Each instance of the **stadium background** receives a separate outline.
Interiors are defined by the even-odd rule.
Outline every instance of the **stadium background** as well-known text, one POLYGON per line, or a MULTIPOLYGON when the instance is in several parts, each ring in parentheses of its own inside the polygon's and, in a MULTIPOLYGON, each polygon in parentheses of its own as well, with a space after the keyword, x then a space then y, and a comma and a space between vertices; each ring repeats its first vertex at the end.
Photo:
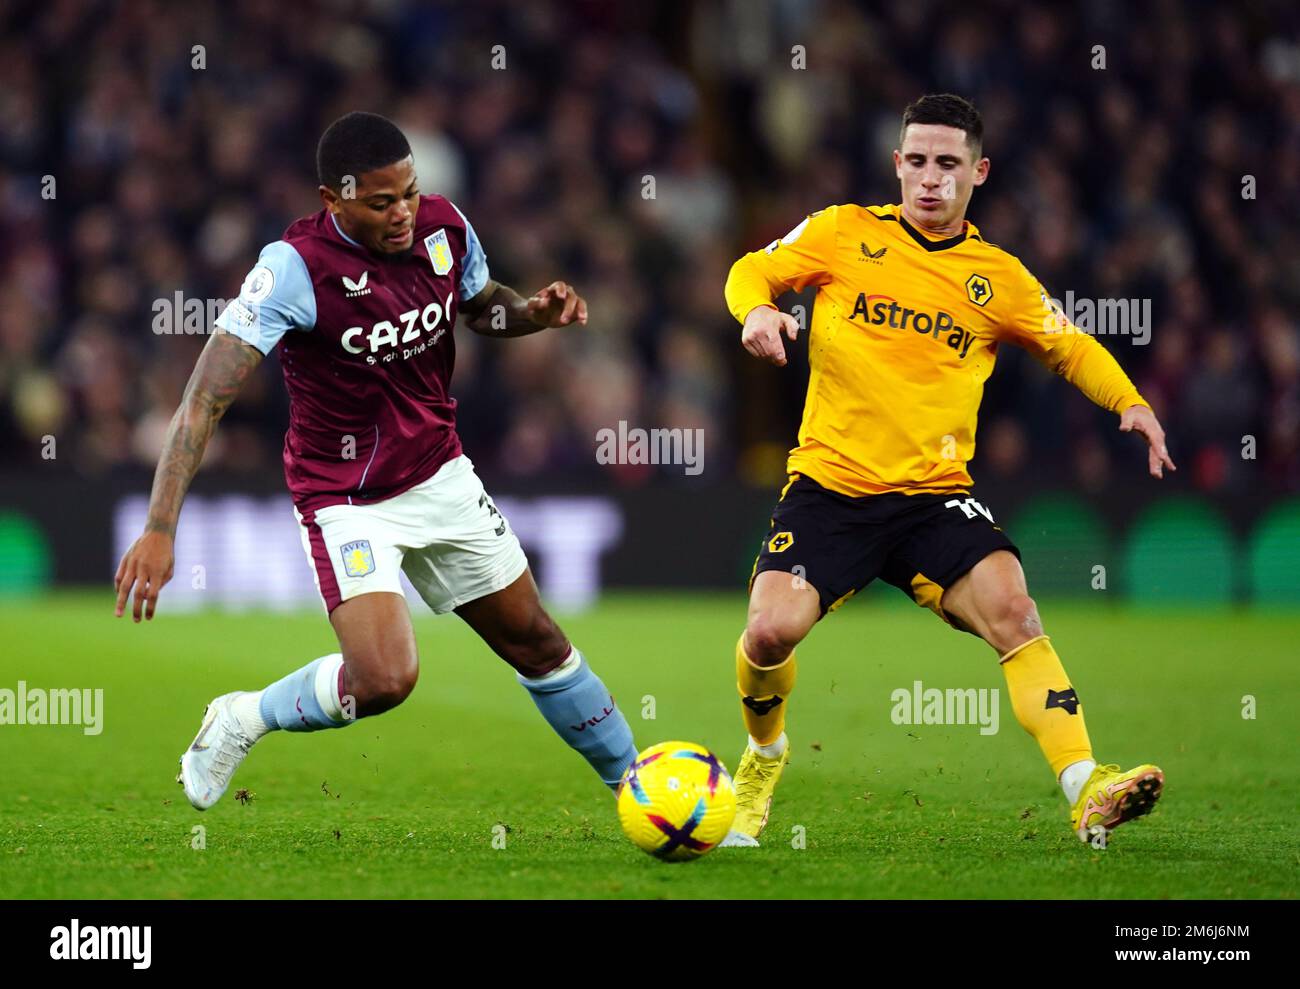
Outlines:
MULTIPOLYGON (((902 107, 921 92, 951 90, 970 96, 984 112, 992 174, 969 213, 988 238, 1020 256, 1054 295, 1151 300, 1150 342, 1103 337, 1165 422, 1178 472, 1159 484, 1146 477, 1141 441, 1115 432, 1114 420, 1020 352, 1006 348, 985 394, 975 491, 1023 547, 1034 592, 1096 599, 1099 563, 1112 599, 1300 602, 1300 155, 1300 13, 1290 4, 1156 4, 1139 19, 1120 3, 1021 11, 1018 4, 682 3, 65 3, 6 3, 0 25, 0 583, 8 594, 106 582, 137 526, 161 439, 204 336, 155 332, 159 303, 231 298, 259 249, 296 216, 316 210, 313 147, 325 124, 354 107, 390 114, 411 136, 423 189, 448 194, 477 226, 494 276, 527 292, 558 276, 573 281, 591 302, 590 328, 498 342, 459 332, 455 386, 465 447, 522 532, 552 602, 578 609, 604 586, 742 588, 796 429, 807 371, 803 345, 784 372, 748 359, 720 294, 729 264, 830 202, 896 202, 890 159, 902 107), (597 463, 596 432, 618 426, 703 429, 704 470, 597 463)), ((279 471, 286 402, 273 357, 226 415, 181 521, 177 578, 162 606, 315 606, 279 471)))
MULTIPOLYGON (((1077 899, 1296 898, 1294 652, 1300 625, 1300 244, 1300 12, 1283 2, 1046 5, 745 1, 688 3, 122 2, 0 0, 0 628, 0 898, 804 897, 1077 899), (728 265, 830 202, 895 202, 889 159, 902 108, 922 91, 965 92, 984 109, 993 172, 969 214, 991 240, 1019 254, 1053 294, 1151 300, 1151 342, 1103 337, 1162 415, 1179 472, 1151 480, 1140 441, 1015 349, 1003 350, 983 404, 975 492, 1023 548, 1031 588, 1087 711, 1099 760, 1159 762, 1171 782, 1158 810, 1100 852, 1070 834, 1061 791, 1004 703, 1001 731, 898 721, 890 698, 899 687, 1002 688, 993 654, 884 588, 849 603, 801 646, 801 681, 789 714, 793 755, 761 849, 670 869, 628 846, 601 789, 467 625, 413 608, 422 679, 401 709, 346 731, 268 739, 240 770, 237 793, 198 816, 174 786, 175 759, 210 697, 263 684, 337 644, 317 605, 280 475, 286 399, 273 357, 226 415, 181 517, 176 575, 151 626, 112 620, 111 577, 121 548, 136 534, 160 441, 204 335, 155 333, 155 305, 181 299, 207 310, 234 294, 260 247, 317 204, 312 153, 323 126, 354 107, 389 113, 411 135, 424 188, 449 193, 477 226, 495 275, 525 291, 564 276, 590 299, 591 327, 496 342, 458 333, 457 395, 466 447, 526 544, 548 600, 625 710, 639 742, 696 739, 732 765, 743 743, 732 666, 748 573, 797 427, 807 368, 804 343, 781 372, 746 357, 721 296, 728 265), (704 471, 598 464, 596 432, 619 425, 704 430, 704 471), (23 687, 102 689, 101 727, 14 725, 4 699, 23 687)), ((1079 940, 1082 964, 1108 947, 1110 910, 1079 940)))

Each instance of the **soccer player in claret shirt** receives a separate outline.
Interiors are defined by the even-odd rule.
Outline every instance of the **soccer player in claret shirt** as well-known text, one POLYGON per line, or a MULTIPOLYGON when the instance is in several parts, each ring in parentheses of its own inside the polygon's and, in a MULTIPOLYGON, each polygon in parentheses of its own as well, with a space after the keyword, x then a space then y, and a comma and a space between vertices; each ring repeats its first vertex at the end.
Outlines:
POLYGON ((743 325, 742 344, 751 354, 781 367, 788 363, 781 333, 795 340, 799 324, 771 301, 786 290, 819 287, 809 341, 810 383, 797 443, 788 460, 788 478, 753 570, 747 626, 735 649, 738 684, 749 741, 736 774, 739 811, 726 845, 756 845, 789 750, 784 728, 786 703, 795 682, 795 648, 819 620, 877 577, 895 586, 955 628, 982 637, 999 655, 1016 718, 1041 748, 1072 809, 1072 828, 1083 842, 1151 809, 1163 786, 1162 770, 1148 763, 1127 771, 1095 763, 1082 707, 1027 590, 1017 548, 972 493, 969 473, 979 404, 999 343, 1018 344, 1119 418, 1119 430, 1138 432, 1147 442, 1150 475, 1174 469, 1158 419, 1113 358, 1098 342, 1069 323, 1018 258, 986 242, 965 215, 974 188, 988 178, 980 115, 969 102, 955 95, 930 95, 907 107, 894 163, 901 186, 900 205, 838 205, 813 213, 782 239, 737 260, 724 287, 728 308, 743 325))
POLYGON ((133 619, 152 618, 160 589, 172 577, 174 536, 181 503, 219 419, 265 354, 278 347, 291 408, 282 461, 306 552, 340 649, 318 658, 260 691, 226 693, 208 704, 198 735, 181 757, 179 778, 192 805, 205 810, 220 798, 252 745, 268 732, 329 730, 392 709, 409 695, 417 678, 417 645, 398 577, 403 571, 434 613, 456 612, 515 672, 547 721, 613 789, 636 754, 630 727, 605 686, 543 608, 520 543, 463 454, 455 426, 455 400, 447 393, 454 363, 454 328, 459 315, 475 333, 509 338, 587 321, 586 303, 570 285, 558 280, 527 299, 490 278, 484 251, 467 218, 447 198, 420 193, 409 144, 397 126, 379 115, 352 112, 333 123, 319 141, 317 164, 323 210, 290 224, 282 239, 266 246, 202 352, 171 424, 156 473, 145 530, 118 566, 116 614, 121 617, 134 589, 133 619))

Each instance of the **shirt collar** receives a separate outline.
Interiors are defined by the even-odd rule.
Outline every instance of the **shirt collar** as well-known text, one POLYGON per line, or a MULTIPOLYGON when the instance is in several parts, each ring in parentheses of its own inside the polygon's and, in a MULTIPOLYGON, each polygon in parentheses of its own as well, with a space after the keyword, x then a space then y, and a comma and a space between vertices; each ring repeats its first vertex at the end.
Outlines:
POLYGON ((334 227, 338 233, 344 240, 353 245, 358 247, 363 246, 343 232, 334 213, 330 213, 329 215, 334 227))

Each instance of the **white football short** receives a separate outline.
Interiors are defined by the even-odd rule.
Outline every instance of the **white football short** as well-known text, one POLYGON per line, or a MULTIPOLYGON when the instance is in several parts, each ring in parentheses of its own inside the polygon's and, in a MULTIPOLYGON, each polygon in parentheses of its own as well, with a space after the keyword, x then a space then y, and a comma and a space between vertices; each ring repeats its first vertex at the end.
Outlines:
POLYGON ((327 612, 357 595, 379 591, 402 593, 400 576, 403 572, 428 606, 441 614, 512 584, 527 568, 527 559, 512 529, 487 494, 468 457, 461 455, 443 464, 432 477, 398 495, 374 504, 330 506, 304 514, 295 509, 303 543, 327 612))

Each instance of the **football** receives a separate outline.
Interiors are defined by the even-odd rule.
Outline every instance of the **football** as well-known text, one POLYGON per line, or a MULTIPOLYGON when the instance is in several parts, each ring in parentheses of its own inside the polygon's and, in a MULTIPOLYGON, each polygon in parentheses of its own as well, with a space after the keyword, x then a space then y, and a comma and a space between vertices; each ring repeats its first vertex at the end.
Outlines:
POLYGON ((716 846, 728 833, 735 815, 735 792, 731 776, 718 758, 705 747, 689 742, 671 741, 657 744, 640 752, 623 776, 618 797, 618 813, 623 830, 630 840, 647 853, 666 861, 686 861, 700 857, 716 846))

